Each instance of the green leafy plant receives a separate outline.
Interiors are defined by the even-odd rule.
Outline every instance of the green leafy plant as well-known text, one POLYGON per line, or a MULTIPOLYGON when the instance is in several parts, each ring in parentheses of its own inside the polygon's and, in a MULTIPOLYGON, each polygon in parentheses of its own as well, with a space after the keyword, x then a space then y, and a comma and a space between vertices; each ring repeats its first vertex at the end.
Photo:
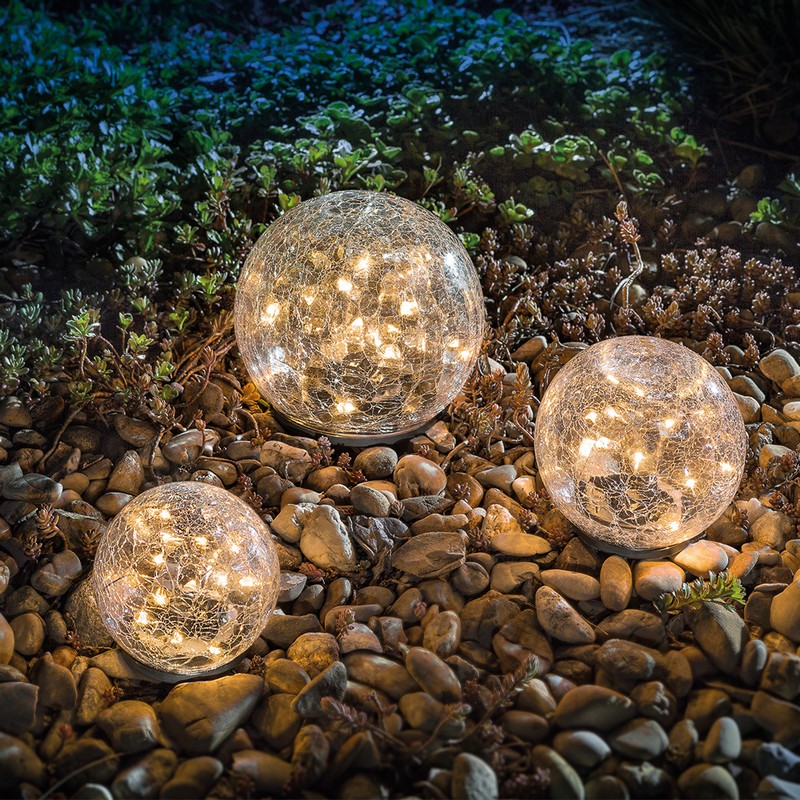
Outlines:
POLYGON ((708 579, 699 578, 689 583, 683 583, 680 589, 661 595, 656 601, 657 607, 662 611, 668 613, 676 613, 686 608, 698 605, 703 602, 715 602, 732 605, 745 603, 745 591, 739 579, 725 571, 717 575, 713 572, 709 572, 708 579))

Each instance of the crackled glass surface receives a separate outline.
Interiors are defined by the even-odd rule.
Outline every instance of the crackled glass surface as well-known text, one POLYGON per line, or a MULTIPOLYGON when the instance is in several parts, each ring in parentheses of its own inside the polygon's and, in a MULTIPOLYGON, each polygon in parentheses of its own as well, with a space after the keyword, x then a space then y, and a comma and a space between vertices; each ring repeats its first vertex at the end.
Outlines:
POLYGON ((393 195, 362 191, 344 191, 305 201, 272 223, 248 256, 239 281, 235 310, 236 335, 244 363, 257 388, 283 416, 302 427, 343 437, 395 434, 413 430, 431 419, 453 399, 469 376, 480 350, 484 321, 483 299, 476 271, 458 237, 437 217, 413 203, 393 195))
POLYGON ((276 603, 280 577, 277 553, 266 525, 251 508, 229 491, 197 482, 163 484, 137 496, 112 520, 99 546, 94 564, 93 586, 101 618, 118 644, 136 659, 149 667, 166 672, 189 675, 215 670, 243 653, 261 633, 276 603))
POLYGON ((545 392, 535 423, 535 451, 541 478, 554 503, 568 519, 593 538, 600 548, 630 553, 671 547, 698 536, 719 517, 735 496, 743 473, 746 449, 746 432, 734 396, 716 370, 704 359, 683 346, 662 339, 640 336, 607 339, 580 352, 560 370, 545 392))

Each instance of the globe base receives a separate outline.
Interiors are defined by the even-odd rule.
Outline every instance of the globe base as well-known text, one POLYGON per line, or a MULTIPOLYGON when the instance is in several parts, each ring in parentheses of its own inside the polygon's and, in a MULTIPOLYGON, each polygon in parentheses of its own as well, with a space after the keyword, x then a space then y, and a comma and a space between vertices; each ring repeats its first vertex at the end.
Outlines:
POLYGON ((122 648, 118 648, 125 666, 130 668, 132 673, 139 673, 137 679, 146 681, 173 684, 181 683, 199 679, 206 679, 216 677, 235 669, 243 659, 244 655, 239 656, 234 659, 207 671, 195 673, 185 673, 169 672, 152 667, 138 660, 122 648))
POLYGON ((417 425, 394 433, 359 435, 355 434, 334 434, 322 429, 317 429, 298 423, 282 414, 273 407, 270 412, 276 419, 288 432, 317 437, 324 436, 334 445, 360 448, 378 445, 389 445, 423 434, 436 420, 436 416, 421 425, 417 425))
POLYGON ((587 544, 597 550, 635 560, 656 560, 669 557, 679 552, 689 545, 703 538, 706 534, 702 534, 667 547, 644 549, 636 549, 617 546, 578 529, 578 536, 587 544))

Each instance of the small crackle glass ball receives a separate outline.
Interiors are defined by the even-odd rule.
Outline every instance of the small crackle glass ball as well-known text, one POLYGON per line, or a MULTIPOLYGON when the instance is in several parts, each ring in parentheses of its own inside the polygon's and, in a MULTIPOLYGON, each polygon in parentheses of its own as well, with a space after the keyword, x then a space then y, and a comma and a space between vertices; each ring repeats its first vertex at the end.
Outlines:
POLYGON ((184 675, 194 675, 216 670, 245 652, 264 628, 275 605, 279 589, 280 569, 276 550, 267 527, 251 507, 226 490, 194 481, 160 485, 137 496, 112 520, 98 547, 93 572, 94 592, 101 618, 118 644, 135 659, 156 670, 184 675))
POLYGON ((418 429, 450 403, 470 375, 480 350, 484 324, 483 298, 475 268, 459 238, 432 213, 395 195, 363 191, 340 191, 303 202, 272 223, 248 256, 239 281, 235 306, 235 331, 245 367, 260 392, 284 418, 303 428, 347 439, 398 435, 418 429))
POLYGON ((535 451, 539 474, 556 507, 600 549, 636 557, 667 550, 697 537, 722 514, 737 493, 744 469, 747 439, 743 420, 733 394, 717 371, 705 360, 687 348, 660 338, 632 336, 604 340, 578 353, 557 374, 545 392, 535 422, 535 451))

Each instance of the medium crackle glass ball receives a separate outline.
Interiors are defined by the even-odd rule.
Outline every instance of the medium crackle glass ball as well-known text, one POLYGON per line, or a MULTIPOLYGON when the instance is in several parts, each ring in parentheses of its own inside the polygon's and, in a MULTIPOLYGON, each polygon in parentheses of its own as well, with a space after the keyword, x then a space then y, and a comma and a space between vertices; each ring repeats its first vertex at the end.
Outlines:
POLYGON ((559 371, 543 397, 535 422, 535 450, 540 476, 555 505, 601 549, 633 556, 651 551, 670 548, 697 537, 720 516, 736 495, 744 469, 747 439, 743 420, 732 392, 714 368, 690 349, 660 338, 630 336, 605 340, 580 352, 559 371))
POLYGON ((267 527, 251 507, 226 490, 198 482, 178 482, 155 487, 133 498, 109 525, 97 551, 93 573, 93 587, 101 618, 118 644, 138 661, 157 670, 185 675, 200 674, 220 668, 246 651, 264 628, 277 600, 280 576, 277 553, 267 527))
POLYGON ((301 428, 345 438, 403 434, 421 427, 451 402, 470 374, 480 350, 484 323, 483 299, 476 271, 458 237, 436 216, 413 203, 393 195, 363 191, 342 191, 305 201, 272 223, 248 256, 239 281, 235 307, 235 331, 244 363, 256 387, 281 415, 301 428))

